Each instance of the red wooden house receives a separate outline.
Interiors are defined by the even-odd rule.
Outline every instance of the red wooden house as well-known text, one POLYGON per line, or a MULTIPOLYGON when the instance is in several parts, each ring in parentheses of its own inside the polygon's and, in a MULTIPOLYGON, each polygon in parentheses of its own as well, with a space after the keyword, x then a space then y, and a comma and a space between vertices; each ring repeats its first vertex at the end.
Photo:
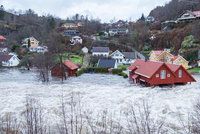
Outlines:
POLYGON ((142 83, 146 85, 147 86, 169 85, 174 84, 185 84, 189 82, 195 82, 195 79, 189 74, 185 68, 180 65, 169 64, 161 62, 147 61, 141 60, 137 60, 129 67, 130 73, 130 77, 134 82, 135 83, 142 83))
POLYGON ((51 75, 57 77, 61 77, 72 76, 76 76, 76 73, 78 69, 78 66, 72 62, 68 60, 66 61, 61 64, 59 63, 54 66, 51 70, 51 75))

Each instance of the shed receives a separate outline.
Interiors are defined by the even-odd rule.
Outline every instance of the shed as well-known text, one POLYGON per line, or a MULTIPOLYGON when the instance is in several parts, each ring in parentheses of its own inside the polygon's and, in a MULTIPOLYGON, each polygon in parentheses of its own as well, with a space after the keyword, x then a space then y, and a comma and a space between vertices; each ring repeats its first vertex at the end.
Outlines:
POLYGON ((69 60, 67 60, 61 64, 60 63, 56 64, 53 68, 52 66, 51 72, 51 75, 57 77, 61 77, 72 76, 76 76, 76 73, 78 69, 78 66, 69 60))

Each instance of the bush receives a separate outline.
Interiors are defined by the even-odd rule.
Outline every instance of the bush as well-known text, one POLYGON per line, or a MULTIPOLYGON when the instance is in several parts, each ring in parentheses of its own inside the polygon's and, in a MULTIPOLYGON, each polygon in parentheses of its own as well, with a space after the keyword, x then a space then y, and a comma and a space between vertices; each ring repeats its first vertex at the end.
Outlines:
POLYGON ((94 72, 97 73, 109 73, 108 69, 106 68, 94 68, 94 72))
POLYGON ((127 70, 128 66, 129 65, 120 65, 119 64, 118 69, 122 69, 123 71, 127 70))
POLYGON ((84 68, 79 69, 76 73, 78 77, 79 76, 80 76, 86 72, 86 69, 84 68))
MULTIPOLYGON (((106 68, 97 68, 92 67, 88 68, 82 68, 77 71, 77 76, 80 76, 85 73, 101 73, 102 74, 109 73, 109 70, 106 68)), ((113 69, 112 72, 112 74, 121 76, 125 78, 128 78, 128 75, 126 73, 122 72, 122 69, 113 69)))
POLYGON ((112 72, 112 74, 119 74, 124 70, 120 69, 113 69, 112 72))
POLYGON ((128 75, 126 73, 122 72, 117 75, 121 76, 125 78, 128 78, 128 75))

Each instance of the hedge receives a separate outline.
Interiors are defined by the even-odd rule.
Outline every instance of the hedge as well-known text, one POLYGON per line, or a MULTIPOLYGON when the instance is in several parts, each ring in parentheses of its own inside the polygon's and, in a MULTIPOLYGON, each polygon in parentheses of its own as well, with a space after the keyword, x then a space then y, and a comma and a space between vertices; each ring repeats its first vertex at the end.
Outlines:
POLYGON ((80 75, 84 74, 86 69, 84 68, 79 69, 76 73, 77 75, 78 76, 82 76, 80 75))
MULTIPOLYGON (((100 68, 91 67, 87 68, 82 68, 77 71, 77 76, 79 76, 85 73, 99 73, 104 74, 109 73, 109 69, 105 68, 100 68)), ((124 73, 122 69, 112 69, 112 73, 111 71, 112 74, 121 76, 125 78, 128 78, 128 75, 125 73, 124 73)))
POLYGON ((121 69, 112 69, 112 74, 119 74, 124 70, 121 69))

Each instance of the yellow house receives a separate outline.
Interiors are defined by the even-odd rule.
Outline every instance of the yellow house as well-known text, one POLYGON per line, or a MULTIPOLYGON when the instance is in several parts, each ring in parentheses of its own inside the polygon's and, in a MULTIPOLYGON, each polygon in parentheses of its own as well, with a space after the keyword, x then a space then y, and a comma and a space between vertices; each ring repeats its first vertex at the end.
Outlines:
POLYGON ((33 49, 38 47, 39 45, 39 41, 33 37, 30 37, 23 40, 24 45, 25 43, 27 46, 30 39, 30 47, 28 48, 33 48, 33 49))
POLYGON ((189 67, 188 63, 189 65, 189 63, 186 59, 179 55, 178 56, 174 56, 173 62, 174 63, 172 64, 181 65, 186 69, 190 68, 189 67))
POLYGON ((182 65, 183 67, 187 69, 189 68, 188 64, 189 62, 181 56, 180 55, 176 56, 172 55, 169 51, 165 50, 161 51, 152 51, 150 54, 149 60, 153 61, 157 61, 169 63, 178 65, 182 65))

